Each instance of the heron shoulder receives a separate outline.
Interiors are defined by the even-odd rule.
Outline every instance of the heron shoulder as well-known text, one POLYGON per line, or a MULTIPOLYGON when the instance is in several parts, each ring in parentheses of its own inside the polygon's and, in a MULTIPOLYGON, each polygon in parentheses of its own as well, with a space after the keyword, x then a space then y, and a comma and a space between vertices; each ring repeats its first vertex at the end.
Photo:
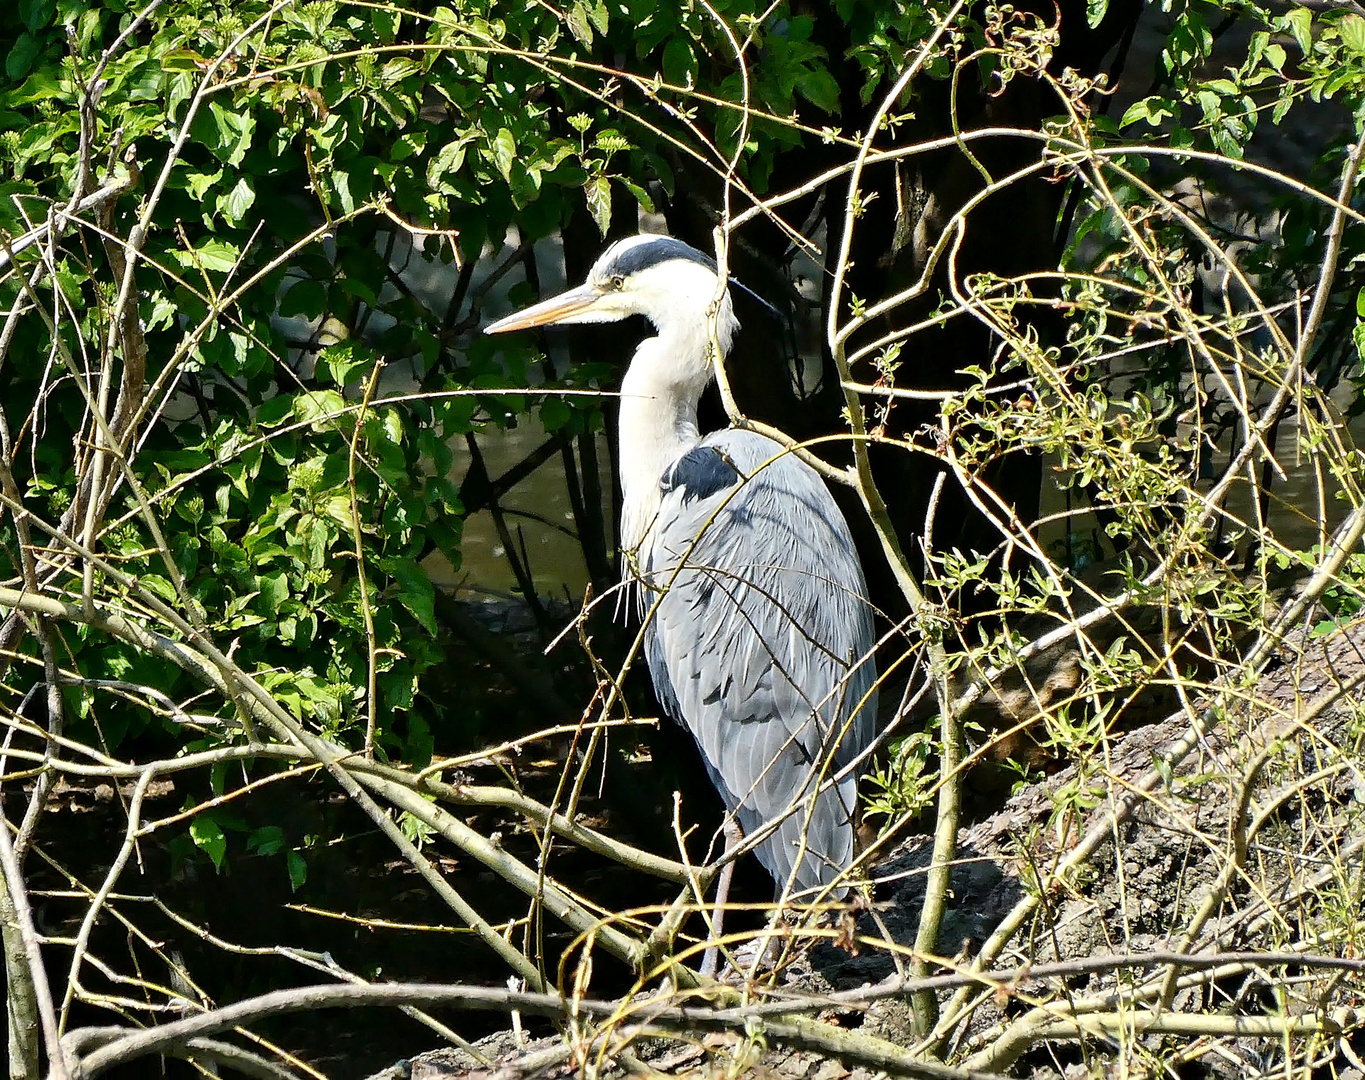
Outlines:
POLYGON ((666 469, 660 480, 661 491, 665 494, 677 493, 685 503, 708 498, 736 485, 741 478, 735 466, 721 448, 703 443, 691 448, 666 469))
MULTIPOLYGON (((835 505, 825 484, 818 474, 797 455, 765 435, 738 428, 728 428, 706 435, 689 453, 706 452, 709 457, 723 461, 733 477, 727 487, 742 479, 761 489, 773 489, 816 504, 828 502, 831 508, 835 505)), ((718 483, 721 474, 720 469, 708 462, 708 469, 718 483)))
POLYGON ((788 496, 822 508, 825 501, 833 510, 833 502, 818 475, 796 456, 774 441, 754 432, 732 428, 710 433, 674 460, 660 476, 659 492, 664 502, 685 508, 723 495, 732 489, 741 488, 741 492, 724 498, 725 504, 735 497, 746 503, 752 500, 788 496))

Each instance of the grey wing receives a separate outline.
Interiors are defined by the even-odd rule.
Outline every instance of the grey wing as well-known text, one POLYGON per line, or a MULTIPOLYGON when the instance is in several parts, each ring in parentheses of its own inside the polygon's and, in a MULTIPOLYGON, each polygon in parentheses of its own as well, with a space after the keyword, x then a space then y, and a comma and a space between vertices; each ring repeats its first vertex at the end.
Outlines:
POLYGON ((647 614, 646 655, 657 691, 666 709, 695 735, 715 784, 747 835, 774 821, 782 822, 755 851, 777 882, 801 891, 830 883, 851 864, 858 767, 850 767, 873 739, 876 707, 872 615, 861 570, 846 523, 823 482, 808 466, 761 435, 731 430, 713 434, 674 463, 663 478, 660 514, 645 542, 642 600, 647 614))

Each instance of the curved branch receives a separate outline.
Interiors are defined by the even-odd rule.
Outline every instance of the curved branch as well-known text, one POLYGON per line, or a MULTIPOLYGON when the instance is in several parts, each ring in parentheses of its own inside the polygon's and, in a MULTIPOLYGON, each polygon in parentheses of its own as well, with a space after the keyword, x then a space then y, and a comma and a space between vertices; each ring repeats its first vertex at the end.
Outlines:
MULTIPOLYGON (((414 1005, 446 1005, 474 1011, 512 1012, 554 1018, 570 1016, 625 1023, 660 1032, 735 1031, 761 1035, 770 1041, 800 1049, 816 1050, 854 1063, 921 1080, 1003 1080, 997 1074, 959 1070, 913 1058, 905 1049, 880 1038, 797 1017, 770 1017, 759 1020, 750 1008, 714 1009, 687 1005, 669 1006, 650 1000, 627 1005, 614 1001, 572 998, 502 989, 431 984, 394 983, 362 986, 312 986, 274 992, 159 1027, 135 1031, 109 1041, 82 1057, 82 1076, 91 1080, 108 1070, 152 1054, 170 1053, 196 1039, 271 1016, 332 1008, 414 1005)), ((68 1047, 81 1045, 82 1033, 79 1029, 68 1036, 68 1047)), ((110 1029, 102 1028, 101 1039, 110 1029)))

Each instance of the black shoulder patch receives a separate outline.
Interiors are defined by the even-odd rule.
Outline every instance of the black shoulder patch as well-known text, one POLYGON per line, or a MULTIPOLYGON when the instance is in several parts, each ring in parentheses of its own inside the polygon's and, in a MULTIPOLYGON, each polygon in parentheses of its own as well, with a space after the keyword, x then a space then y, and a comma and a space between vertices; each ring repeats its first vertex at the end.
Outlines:
POLYGON ((740 474, 724 455, 716 448, 709 446, 697 446, 687 452, 665 471, 661 479, 661 489, 667 493, 681 488, 685 502, 708 497, 734 486, 740 480, 740 474))
POLYGON ((618 275, 626 277, 652 266, 671 260, 678 259, 699 263, 715 273, 716 267, 714 260, 691 246, 673 238, 661 235, 644 242, 635 244, 625 249, 602 268, 602 276, 607 277, 618 275))

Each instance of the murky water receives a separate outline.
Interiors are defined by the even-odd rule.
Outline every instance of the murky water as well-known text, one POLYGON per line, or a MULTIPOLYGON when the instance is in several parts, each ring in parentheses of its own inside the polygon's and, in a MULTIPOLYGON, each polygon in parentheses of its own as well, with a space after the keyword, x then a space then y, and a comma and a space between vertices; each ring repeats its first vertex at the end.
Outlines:
MULTIPOLYGON (((510 533, 539 593, 578 602, 582 598, 588 578, 560 455, 555 454, 501 500, 500 506, 510 533)), ((480 594, 513 594, 519 587, 492 513, 484 509, 470 516, 464 524, 461 567, 454 569, 442 556, 433 557, 425 565, 437 587, 480 594)), ((546 437, 537 420, 524 418, 520 427, 506 430, 490 428, 478 436, 479 448, 489 474, 496 479, 542 445, 546 437)), ((611 490, 610 461, 605 437, 597 437, 601 489, 608 498, 611 490)), ((451 446, 457 455, 452 477, 459 483, 470 468, 470 453, 462 440, 451 446)), ((611 506, 603 506, 604 520, 610 520, 611 506)))
MULTIPOLYGON (((539 593, 579 600, 588 580, 560 454, 554 454, 498 502, 507 530, 539 593)), ((454 568, 445 556, 431 556, 424 565, 437 586, 462 594, 508 596, 520 590, 493 514, 487 509, 472 514, 465 523, 460 565, 454 568)), ((487 251, 473 270, 461 316, 465 317, 477 302, 483 326, 516 308, 508 293, 526 282, 526 270, 518 255, 519 236, 511 229, 500 252, 487 251)), ((444 310, 456 288, 460 269, 400 240, 392 260, 406 287, 431 311, 444 310)), ((494 481, 539 449, 548 437, 536 415, 522 415, 517 426, 506 430, 490 424, 475 436, 489 476, 494 481)), ((547 296, 566 286, 563 252, 556 238, 538 242, 533 250, 541 291, 547 296)), ((450 478, 458 485, 466 479, 472 457, 463 437, 449 444, 455 456, 450 478)), ((384 393, 406 393, 415 387, 415 373, 394 367, 385 373, 384 393)), ((570 361, 552 342, 546 372, 533 371, 532 386, 538 379, 563 375, 570 361)), ((611 493, 608 448, 599 437, 602 491, 611 493)), ((376 333, 386 328, 377 316, 372 328, 376 333)), ((603 507, 604 519, 610 519, 611 507, 603 507)))

